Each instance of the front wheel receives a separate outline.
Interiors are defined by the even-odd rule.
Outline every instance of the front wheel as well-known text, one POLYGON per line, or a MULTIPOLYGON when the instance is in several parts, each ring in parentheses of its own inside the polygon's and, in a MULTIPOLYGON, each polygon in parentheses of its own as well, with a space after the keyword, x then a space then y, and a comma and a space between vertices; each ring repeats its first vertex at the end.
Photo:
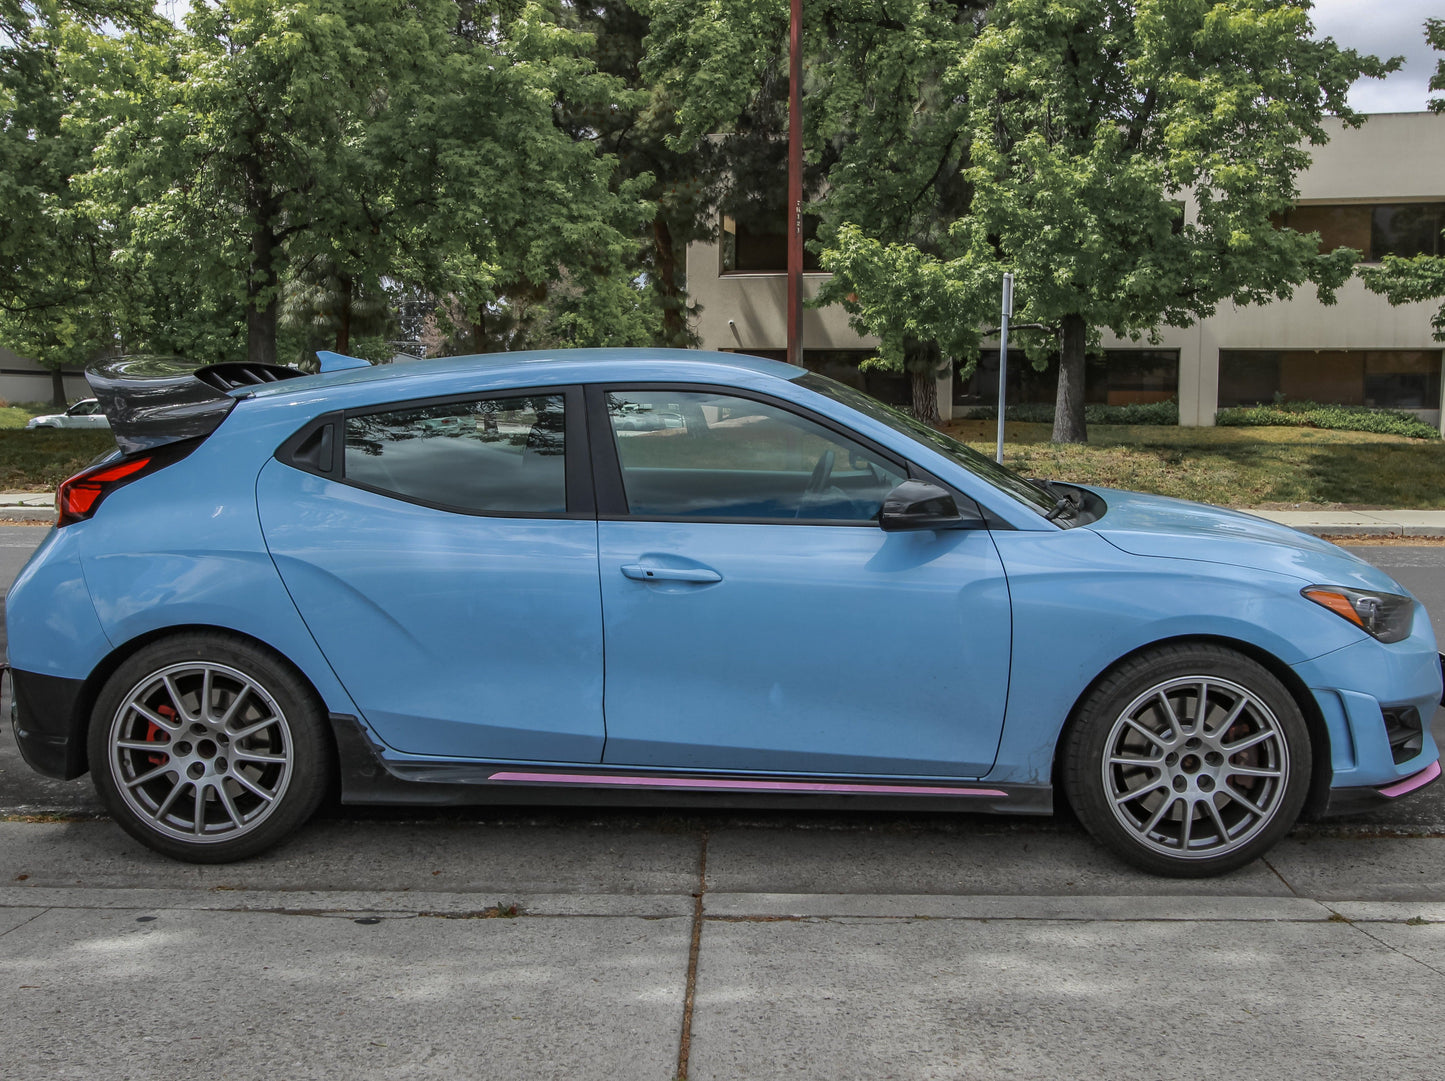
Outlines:
POLYGON ((221 634, 197 634, 157 642, 140 650, 114 673, 101 692, 92 715, 88 748, 95 789, 120 826, 142 843, 169 856, 193 862, 218 863, 249 857, 278 842, 309 818, 324 795, 329 747, 323 727, 323 711, 313 692, 289 666, 267 651, 221 634))
POLYGON ((1158 647, 1124 662, 1094 689, 1081 706, 1064 746, 1063 783, 1073 808, 1095 838, 1126 861, 1151 872, 1178 877, 1202 877, 1234 870, 1263 854, 1287 833, 1299 816, 1310 786, 1312 755, 1309 731, 1297 703, 1276 677, 1256 661, 1223 647, 1200 644, 1158 647))

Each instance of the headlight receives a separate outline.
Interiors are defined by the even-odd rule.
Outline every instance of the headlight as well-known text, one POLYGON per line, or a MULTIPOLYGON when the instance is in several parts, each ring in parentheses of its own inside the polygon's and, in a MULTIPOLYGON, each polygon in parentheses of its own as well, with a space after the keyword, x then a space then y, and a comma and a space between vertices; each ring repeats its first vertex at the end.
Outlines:
POLYGON ((1410 597, 1375 591, 1369 591, 1337 586, 1311 586, 1301 590, 1301 595, 1342 617, 1382 642, 1391 643, 1402 641, 1408 636, 1412 628, 1415 602, 1410 597))

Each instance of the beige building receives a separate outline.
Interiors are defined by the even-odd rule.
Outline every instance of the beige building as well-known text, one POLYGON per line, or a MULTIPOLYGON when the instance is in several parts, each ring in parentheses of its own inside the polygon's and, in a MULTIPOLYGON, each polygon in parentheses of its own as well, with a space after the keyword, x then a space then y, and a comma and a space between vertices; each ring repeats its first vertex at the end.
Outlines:
MULTIPOLYGON (((29 359, 20 356, 0 345, 0 399, 7 403, 24 402, 50 402, 54 385, 52 372, 29 359)), ((92 396, 82 372, 65 369, 63 376, 67 400, 71 402, 92 396)))
MULTIPOLYGON (((1157 342, 1104 339, 1102 355, 1090 359, 1087 396, 1090 401, 1117 403, 1178 398, 1182 425, 1211 425, 1217 408, 1284 397, 1411 410, 1433 424, 1441 424, 1442 348, 1432 337, 1430 319, 1439 302, 1393 307, 1353 278, 1339 293, 1335 305, 1321 305, 1308 285, 1288 301, 1242 308, 1224 302, 1215 315, 1186 329, 1161 327, 1157 342)), ((1445 254, 1445 114, 1375 114, 1358 130, 1330 121, 1330 143, 1314 149, 1312 167, 1299 178, 1300 199, 1286 223, 1303 231, 1319 231, 1323 245, 1356 247, 1372 263, 1385 254, 1445 254)), ((725 218, 718 242, 691 245, 687 263, 689 290, 698 307, 695 325, 704 348, 784 355, 785 251, 781 236, 750 236, 725 218)), ((804 311, 804 348, 807 365, 836 374, 850 373, 877 343, 853 333, 841 308, 804 311)), ((940 405, 946 416, 956 409, 997 401, 997 349, 986 348, 977 373, 967 382, 946 377, 940 382, 940 405)), ((1009 401, 1052 401, 1054 373, 1037 374, 1011 359, 1009 401)), ((903 379, 852 374, 850 380, 883 397, 903 399, 903 379)), ((813 296, 825 273, 805 274, 805 295, 813 296)))

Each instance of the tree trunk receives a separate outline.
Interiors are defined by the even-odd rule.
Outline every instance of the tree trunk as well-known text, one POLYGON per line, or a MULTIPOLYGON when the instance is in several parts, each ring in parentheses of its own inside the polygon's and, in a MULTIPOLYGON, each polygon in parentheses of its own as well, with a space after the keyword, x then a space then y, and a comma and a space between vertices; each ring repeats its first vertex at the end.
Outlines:
POLYGON ((678 279, 678 260, 671 232, 660 213, 653 221, 653 233, 656 268, 655 284, 662 305, 662 326, 663 344, 670 347, 687 347, 693 343, 683 310, 684 305, 683 290, 678 279))
POLYGON ((910 378, 912 405, 910 410, 913 416, 922 422, 937 427, 941 422, 938 408, 937 391, 937 379, 941 361, 940 351, 936 343, 910 341, 905 344, 905 368, 910 378))
POLYGON ((1085 355, 1087 326, 1081 315, 1067 315, 1062 321, 1062 342, 1057 389, 1055 419, 1051 440, 1056 443, 1087 443, 1085 412, 1085 355))
POLYGON ((912 397, 911 413, 917 419, 932 426, 936 426, 941 423, 938 407, 937 390, 937 376, 934 370, 923 371, 913 370, 910 374, 912 397))
POLYGON ((52 390, 52 405, 57 409, 63 411, 68 407, 63 375, 59 368, 51 370, 52 390))
POLYGON ((335 351, 344 355, 349 354, 353 288, 353 281, 348 277, 341 277, 339 284, 339 295, 340 309, 338 317, 338 326, 336 338, 335 351))
POLYGON ((247 326, 247 357, 251 363, 276 364, 276 338, 279 292, 276 288, 275 257, 278 245, 268 216, 263 212, 258 217, 259 224, 253 230, 251 240, 251 263, 247 286, 246 320, 247 326), (264 293, 270 297, 263 303, 260 298, 264 293))

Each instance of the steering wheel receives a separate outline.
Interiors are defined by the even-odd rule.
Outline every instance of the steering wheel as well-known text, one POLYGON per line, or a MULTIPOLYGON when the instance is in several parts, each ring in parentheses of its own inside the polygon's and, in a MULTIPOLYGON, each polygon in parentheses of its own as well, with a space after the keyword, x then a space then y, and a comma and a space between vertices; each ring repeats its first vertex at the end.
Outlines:
POLYGON ((821 494, 827 489, 837 455, 834 450, 828 448, 818 459, 812 471, 807 485, 804 491, 804 496, 821 494))

